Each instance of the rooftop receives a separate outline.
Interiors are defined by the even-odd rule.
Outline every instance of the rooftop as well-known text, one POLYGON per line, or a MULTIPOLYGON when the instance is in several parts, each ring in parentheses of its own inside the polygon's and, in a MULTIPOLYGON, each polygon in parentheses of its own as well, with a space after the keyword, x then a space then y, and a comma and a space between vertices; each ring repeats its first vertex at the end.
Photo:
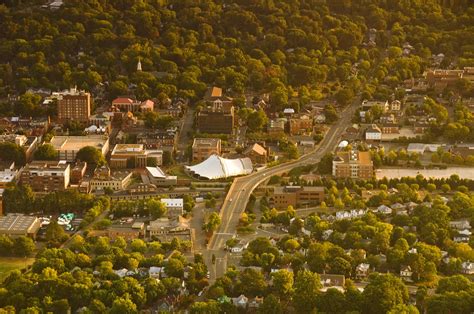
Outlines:
POLYGON ((51 140, 50 144, 57 150, 78 150, 82 148, 87 146, 91 146, 102 150, 102 148, 108 140, 107 136, 101 135, 89 135, 85 136, 54 136, 51 140))
POLYGON ((217 147, 221 140, 217 138, 195 138, 193 143, 193 147, 217 147))
POLYGON ((5 216, 0 217, 0 233, 7 233, 24 232, 28 232, 32 225, 37 221, 37 217, 33 216, 28 216, 21 214, 12 213, 5 216))

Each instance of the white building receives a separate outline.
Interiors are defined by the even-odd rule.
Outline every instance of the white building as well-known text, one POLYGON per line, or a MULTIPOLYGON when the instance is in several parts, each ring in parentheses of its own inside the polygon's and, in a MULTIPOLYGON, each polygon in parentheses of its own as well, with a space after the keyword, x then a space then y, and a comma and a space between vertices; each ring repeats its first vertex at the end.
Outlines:
POLYGON ((108 153, 109 149, 109 140, 107 136, 103 135, 89 135, 85 136, 55 136, 52 138, 50 143, 55 149, 58 152, 60 160, 65 160, 68 162, 74 162, 76 159, 76 155, 79 150, 87 146, 91 146, 99 150, 104 156, 108 153))
POLYGON ((182 198, 177 198, 173 199, 169 198, 165 198, 161 199, 161 202, 165 204, 167 211, 169 217, 177 217, 183 215, 184 207, 184 202, 182 198))
POLYGON ((371 141, 381 140, 382 136, 382 132, 380 128, 375 124, 373 124, 367 128, 366 131, 365 136, 366 140, 373 140, 371 141))

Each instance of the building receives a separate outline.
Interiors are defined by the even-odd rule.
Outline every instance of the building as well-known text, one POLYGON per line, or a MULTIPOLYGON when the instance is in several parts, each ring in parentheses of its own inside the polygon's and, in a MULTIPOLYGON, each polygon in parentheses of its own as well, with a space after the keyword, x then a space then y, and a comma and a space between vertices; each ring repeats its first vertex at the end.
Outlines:
POLYGON ((198 164, 191 166, 185 166, 185 170, 191 175, 201 180, 212 180, 231 177, 235 176, 246 175, 252 173, 253 169, 252 161, 248 158, 244 158, 230 159, 223 158, 217 155, 213 155, 204 161, 198 164))
POLYGON ((456 220, 454 221, 450 221, 449 224, 451 228, 458 229, 458 230, 471 229, 471 226, 469 221, 467 220, 456 220))
POLYGON ((118 237, 122 237, 127 241, 131 241, 139 238, 143 238, 145 234, 145 226, 144 222, 135 221, 130 218, 128 219, 124 219, 120 221, 114 223, 104 230, 94 230, 89 233, 90 236, 105 236, 113 240, 117 239, 118 237))
POLYGON ((65 161, 33 161, 25 166, 21 173, 20 180, 21 184, 25 184, 31 186, 32 190, 36 192, 42 192, 61 191, 67 189, 70 182, 70 167, 65 161))
POLYGON ((404 266, 406 267, 402 267, 400 271, 400 276, 403 280, 408 282, 412 282, 412 279, 413 271, 412 271, 410 266, 404 266))
MULTIPOLYGON (((15 163, 13 162, 9 162, 7 163, 0 163, 0 194, 2 193, 3 189, 5 189, 8 184, 15 181, 17 179, 19 172, 15 168, 15 163)), ((0 214, 1 216, 1 212, 0 210, 0 214)))
POLYGON ((366 130, 365 135, 366 140, 371 141, 380 141, 382 137, 382 132, 380 128, 375 124, 371 124, 366 130))
POLYGON ((364 100, 361 105, 359 113, 361 121, 366 123, 366 114, 372 107, 377 106, 381 107, 383 113, 387 112, 389 109, 389 105, 388 101, 380 101, 372 100, 374 101, 364 100))
POLYGON ((302 115, 298 117, 293 117, 289 120, 290 132, 291 135, 301 135, 312 131, 313 127, 313 120, 310 116, 306 115, 302 115))
POLYGON ((234 106, 231 98, 223 96, 221 88, 214 87, 209 89, 204 99, 207 105, 207 106, 200 111, 197 116, 197 127, 200 133, 223 134, 232 134, 235 122, 234 106))
POLYGON ((371 157, 370 152, 351 151, 339 151, 333 160, 333 168, 332 172, 333 176, 340 178, 348 178, 365 179, 369 179, 373 177, 373 170, 374 172, 373 163, 371 157))
POLYGON ((217 138, 195 138, 193 142, 192 149, 192 156, 193 162, 200 162, 207 159, 212 155, 221 155, 221 140, 217 138))
POLYGON ((463 262, 461 266, 461 272, 464 274, 470 275, 474 274, 474 263, 467 261, 468 262, 463 262))
POLYGON ((112 101, 112 106, 113 108, 118 109, 123 112, 150 112, 154 110, 154 102, 150 100, 146 100, 142 102, 132 99, 128 97, 118 97, 112 101))
POLYGON ((164 204, 167 210, 167 214, 169 218, 176 218, 179 216, 183 215, 184 211, 184 202, 182 198, 172 198, 174 199, 168 198, 162 198, 160 201, 164 204))
POLYGON ((334 274, 319 274, 320 280, 322 286, 322 290, 325 291, 329 288, 341 288, 345 287, 345 277, 344 275, 334 274))
POLYGON ((33 154, 36 150, 38 146, 39 142, 37 137, 35 136, 29 136, 14 134, 3 134, 5 135, 0 135, 0 143, 3 142, 8 142, 13 143, 23 148, 25 152, 25 158, 27 162, 31 160, 33 156, 33 154))
POLYGON ((271 205, 277 208, 285 209, 290 205, 294 207, 306 204, 318 204, 323 201, 325 196, 324 187, 300 186, 286 186, 284 187, 275 187, 272 194, 269 199, 271 205))
POLYGON ((57 103, 58 119, 62 123, 70 121, 88 122, 91 111, 91 97, 90 93, 83 91, 79 91, 75 88, 68 91, 69 92, 64 92, 59 95, 57 103))
POLYGON ((367 277, 368 276, 369 268, 370 270, 370 265, 366 263, 360 263, 356 268, 356 278, 358 279, 362 279, 367 277))
POLYGON ((397 112, 401 110, 401 102, 398 100, 393 100, 390 104, 390 111, 397 112))
POLYGON ((255 143, 246 149, 245 149, 243 153, 244 156, 250 158, 253 163, 256 164, 264 164, 267 162, 268 156, 268 152, 264 147, 257 143, 255 143))
POLYGON ((116 144, 111 154, 110 161, 110 166, 113 168, 118 168, 122 169, 129 168, 144 168, 148 166, 156 166, 162 164, 162 160, 163 150, 146 150, 143 144, 116 144))
POLYGON ((137 135, 137 143, 144 145, 146 149, 159 149, 172 152, 175 151, 178 136, 178 132, 175 130, 168 130, 164 131, 157 131, 151 132, 141 133, 137 135))
POLYGON ((426 72, 426 81, 429 86, 437 91, 443 91, 446 87, 450 86, 454 86, 456 82, 463 78, 465 70, 452 70, 437 69, 426 72))
POLYGON ((146 167, 146 170, 151 183, 159 187, 169 186, 173 186, 177 185, 177 176, 169 176, 165 174, 161 168, 157 167, 146 167))
POLYGON ((71 174, 70 181, 71 184, 80 184, 85 174, 87 167, 87 163, 85 162, 77 162, 71 170, 71 174))
POLYGON ((84 147, 89 146, 93 147, 99 150, 104 156, 108 153, 109 149, 109 141, 108 136, 104 135, 88 135, 86 136, 55 136, 51 139, 50 144, 55 148, 58 153, 60 160, 64 160, 68 162, 74 162, 76 159, 76 155, 79 150, 84 147))
POLYGON ((380 129, 383 135, 384 134, 399 134, 400 132, 400 128, 398 124, 392 123, 383 123, 385 124, 381 124, 380 129))
POLYGON ((95 169, 93 179, 89 183, 90 190, 93 191, 108 189, 112 190, 117 191, 123 190, 127 188, 131 182, 132 178, 132 172, 119 171, 111 172, 109 167, 103 166, 95 169))
POLYGON ((37 233, 41 226, 41 221, 37 217, 33 216, 29 216, 21 214, 15 213, 11 213, 0 217, 0 235, 6 235, 12 237, 29 236, 35 238, 37 233))
POLYGON ((267 132, 272 135, 284 133, 285 131, 285 119, 273 119, 269 121, 267 129, 267 132))
POLYGON ((151 221, 147 228, 148 235, 149 239, 155 239, 163 242, 167 241, 171 241, 172 239, 177 238, 181 240, 185 240, 190 241, 192 232, 190 227, 187 221, 185 221, 183 217, 178 217, 177 221, 167 218, 159 218, 153 221, 151 221))

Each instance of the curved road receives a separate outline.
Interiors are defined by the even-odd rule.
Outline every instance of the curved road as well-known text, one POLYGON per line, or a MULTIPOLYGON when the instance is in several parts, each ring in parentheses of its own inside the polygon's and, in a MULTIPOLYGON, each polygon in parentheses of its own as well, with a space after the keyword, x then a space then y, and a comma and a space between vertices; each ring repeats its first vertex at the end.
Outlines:
POLYGON ((247 203, 251 194, 256 187, 271 176, 287 172, 296 167, 316 163, 327 153, 333 151, 339 142, 342 134, 351 121, 360 99, 358 97, 352 104, 343 110, 340 114, 340 119, 330 128, 317 148, 311 152, 303 156, 297 160, 286 163, 259 171, 247 176, 234 179, 232 184, 221 208, 220 215, 222 222, 217 231, 210 240, 205 254, 208 258, 212 280, 223 275, 227 268, 227 254, 223 249, 226 241, 236 234, 236 230, 240 216, 244 211, 247 203), (216 258, 215 265, 211 264, 211 254, 214 254, 216 258))

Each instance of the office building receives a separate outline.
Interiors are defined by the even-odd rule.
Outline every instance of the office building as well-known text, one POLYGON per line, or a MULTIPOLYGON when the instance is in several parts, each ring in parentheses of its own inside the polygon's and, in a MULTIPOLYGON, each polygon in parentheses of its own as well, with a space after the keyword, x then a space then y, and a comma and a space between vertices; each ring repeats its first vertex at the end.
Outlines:
POLYGON ((130 168, 144 168, 148 166, 158 166, 162 164, 162 160, 163 150, 149 150, 145 149, 143 144, 116 144, 111 154, 110 160, 110 164, 112 168, 117 168, 121 169, 130 168))
POLYGON ((374 176, 374 171, 373 162, 371 158, 370 152, 362 152, 352 150, 354 151, 339 151, 333 160, 333 167, 332 172, 333 176, 340 178, 370 179, 374 176))
POLYGON ((297 207, 303 205, 315 205, 320 203, 324 200, 325 194, 324 187, 302 186, 287 186, 283 187, 275 187, 272 194, 269 199, 270 205, 280 209, 285 209, 289 206, 297 207))
POLYGON ((200 111, 197 116, 197 125, 199 132, 203 133, 222 134, 232 134, 235 122, 234 107, 231 98, 222 95, 222 89, 213 86, 206 94, 204 99, 207 105, 207 106, 200 111))

